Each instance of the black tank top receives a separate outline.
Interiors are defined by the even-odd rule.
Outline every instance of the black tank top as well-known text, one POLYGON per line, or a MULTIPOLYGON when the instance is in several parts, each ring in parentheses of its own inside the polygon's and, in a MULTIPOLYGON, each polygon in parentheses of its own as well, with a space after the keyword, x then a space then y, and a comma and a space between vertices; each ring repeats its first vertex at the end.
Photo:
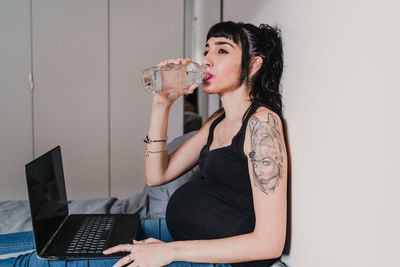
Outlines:
MULTIPOLYGON (((210 146, 213 140, 214 130, 217 124, 225 118, 225 113, 221 114, 210 126, 207 143, 201 150, 199 161, 199 165, 202 177, 198 179, 185 184, 175 191, 171 197, 167 206, 166 219, 168 229, 174 240, 187 240, 216 239, 244 234, 252 232, 255 226, 255 218, 250 180, 248 168, 248 161, 243 149, 247 124, 253 112, 248 112, 243 121, 240 129, 232 140, 231 145, 211 150, 210 146)), ((264 260, 232 265, 239 266, 271 266, 275 260, 264 260)))

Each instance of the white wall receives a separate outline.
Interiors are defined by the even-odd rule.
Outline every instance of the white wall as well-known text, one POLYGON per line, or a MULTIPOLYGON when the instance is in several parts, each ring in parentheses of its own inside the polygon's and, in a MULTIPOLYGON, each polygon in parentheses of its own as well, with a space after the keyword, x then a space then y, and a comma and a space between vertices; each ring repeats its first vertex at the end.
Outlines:
POLYGON ((398 255, 400 235, 399 224, 400 184, 398 167, 400 163, 400 104, 400 78, 399 67, 400 57, 399 2, 387 0, 375 1, 344 1, 308 0, 252 1, 224 0, 223 19, 248 22, 257 24, 262 23, 277 24, 281 29, 284 42, 285 68, 282 85, 285 117, 288 125, 289 141, 292 157, 292 219, 291 250, 286 260, 290 266, 301 267, 328 266, 400 266, 398 255))
MULTIPOLYGON (((221 21, 221 1, 211 0, 185 0, 185 57, 191 57, 196 62, 202 62, 204 58, 203 54, 206 41, 207 34, 211 26, 221 21)), ((204 123, 210 115, 220 108, 220 102, 218 94, 211 95, 204 93, 200 86, 198 92, 198 112, 204 123)))
MULTIPOLYGON (((47 0, 23 1, 1 0, 0 8, 0 200, 14 200, 27 199, 24 165, 57 145, 61 145, 68 198, 72 199, 113 196, 123 198, 141 192, 145 183, 144 170, 144 148, 143 139, 147 132, 151 110, 151 95, 144 91, 140 79, 142 70, 167 58, 182 57, 184 50, 184 0, 157 0, 135 1, 114 0, 58 1, 47 0), (32 73, 34 88, 32 92, 28 77, 32 73)), ((183 133, 183 98, 180 98, 171 109, 169 124, 168 138, 172 140, 183 133)))
POLYGON ((29 88, 28 77, 27 75, 30 71, 31 64, 30 57, 30 30, 28 26, 30 22, 30 15, 29 1, 3 1, 0 1, 0 199, 12 199, 16 194, 20 196, 26 196, 26 191, 25 186, 21 187, 21 184, 25 185, 25 177, 24 166, 28 161, 32 160, 32 92, 29 88), (12 179, 7 179, 3 177, 12 177, 12 179), (9 31, 11 27, 14 31, 9 31), (15 53, 10 53, 10 51, 15 51, 15 53))
MULTIPOLYGON (((110 136, 111 140, 110 156, 111 166, 111 195, 121 198, 128 197, 136 193, 141 192, 145 183, 144 164, 144 145, 143 140, 147 133, 150 119, 152 96, 144 91, 140 78, 142 70, 146 67, 156 65, 167 58, 182 57, 184 50, 184 0, 162 1, 158 0, 134 1, 110 1, 110 29, 111 39, 110 48, 111 60, 110 64, 111 108, 110 114, 111 126, 110 136)), ((172 105, 169 118, 168 139, 172 140, 183 133, 183 96, 172 105)))

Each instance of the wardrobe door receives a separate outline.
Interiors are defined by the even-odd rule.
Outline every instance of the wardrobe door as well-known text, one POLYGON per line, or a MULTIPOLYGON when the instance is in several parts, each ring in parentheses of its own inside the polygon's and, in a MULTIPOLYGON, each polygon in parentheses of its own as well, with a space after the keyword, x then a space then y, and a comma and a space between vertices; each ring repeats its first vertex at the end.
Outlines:
MULTIPOLYGON (((127 197, 141 191, 145 183, 144 168, 144 146, 143 139, 147 133, 151 111, 152 96, 144 91, 141 81, 141 72, 145 67, 157 65, 160 61, 170 58, 183 57, 184 33, 184 0, 174 0, 162 1, 158 0, 136 1, 125 1, 117 0, 110 2, 110 44, 111 126, 111 195, 121 197, 127 197)), ((168 136, 170 140, 183 133, 183 96, 174 103, 170 113, 168 136)))
POLYGON ((18 1, 10 0, 2 0, 0 3, 0 128, 0 200, 12 200, 27 199, 24 165, 32 159, 32 113, 31 92, 28 80, 31 66, 30 62, 30 0, 24 0, 18 1))
POLYGON ((33 9, 33 68, 35 84, 34 99, 34 132, 35 156, 38 156, 57 145, 61 145, 68 198, 72 199, 108 196, 109 169, 108 158, 108 20, 108 2, 104 0, 71 0, 65 1, 43 0, 32 1, 33 9))

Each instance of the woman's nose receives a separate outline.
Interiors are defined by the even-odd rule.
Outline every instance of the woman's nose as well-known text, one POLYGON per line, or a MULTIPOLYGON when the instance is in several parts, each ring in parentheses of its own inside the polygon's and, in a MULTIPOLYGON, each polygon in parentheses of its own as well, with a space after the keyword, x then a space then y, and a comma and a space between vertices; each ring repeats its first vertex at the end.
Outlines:
POLYGON ((212 59, 208 53, 204 58, 203 61, 203 65, 207 65, 205 66, 211 67, 213 63, 212 64, 212 59))

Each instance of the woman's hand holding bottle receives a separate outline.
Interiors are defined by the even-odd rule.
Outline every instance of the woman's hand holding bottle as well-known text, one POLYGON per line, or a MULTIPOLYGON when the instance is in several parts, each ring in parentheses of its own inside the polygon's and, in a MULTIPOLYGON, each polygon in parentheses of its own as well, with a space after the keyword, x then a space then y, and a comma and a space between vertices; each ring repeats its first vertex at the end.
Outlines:
POLYGON ((143 81, 145 88, 145 90, 154 95, 153 100, 153 104, 170 106, 180 96, 184 94, 191 94, 200 84, 204 76, 204 67, 203 67, 196 63, 192 62, 190 58, 178 58, 176 59, 169 59, 159 63, 157 67, 146 68, 143 72, 143 81))
MULTIPOLYGON (((176 101, 179 96, 186 94, 192 94, 199 85, 196 83, 191 85, 187 88, 183 87, 184 88, 175 88, 178 81, 186 80, 186 73, 182 71, 169 71, 167 72, 161 72, 162 80, 162 90, 158 93, 154 95, 153 99, 153 103, 159 104, 163 104, 172 105, 176 101)), ((172 64, 175 65, 185 65, 192 61, 190 58, 182 59, 181 57, 176 59, 170 59, 162 62, 157 66, 162 67, 167 66, 172 64)))

